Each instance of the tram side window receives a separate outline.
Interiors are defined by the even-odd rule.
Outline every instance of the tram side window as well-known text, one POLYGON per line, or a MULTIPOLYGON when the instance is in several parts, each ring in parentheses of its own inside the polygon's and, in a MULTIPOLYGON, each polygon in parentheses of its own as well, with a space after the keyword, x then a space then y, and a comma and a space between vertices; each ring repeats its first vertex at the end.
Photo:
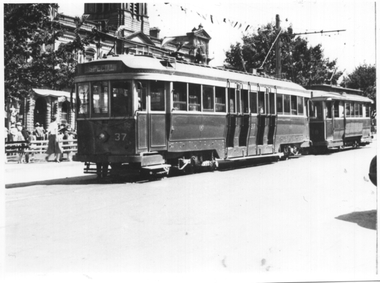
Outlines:
POLYGON ((346 103, 345 106, 345 111, 346 117, 350 117, 351 113, 350 112, 350 103, 346 103))
POLYGON ((152 81, 151 84, 150 88, 151 108, 152 111, 164 111, 165 109, 165 96, 164 98, 165 90, 165 83, 161 81, 152 81))
POLYGON ((256 115, 257 111, 257 93, 255 92, 251 92, 250 95, 251 95, 250 99, 251 113, 255 113, 256 115))
POLYGON ((114 116, 125 116, 130 114, 131 112, 131 82, 119 81, 117 82, 111 82, 111 88, 112 92, 111 99, 111 115, 114 116))
POLYGON ((359 107, 359 117, 363 117, 363 105, 360 103, 358 107, 359 107))
POLYGON ((275 114, 275 94, 273 93, 269 93, 269 113, 271 114, 275 114))
POLYGON ((201 110, 200 105, 200 101, 201 101, 200 97, 201 93, 200 85, 194 84, 189 84, 189 111, 199 111, 201 110))
POLYGON ((354 109, 355 117, 359 117, 359 104, 358 103, 354 103, 354 109))
POLYGON ((259 114, 265 114, 265 103, 264 101, 265 97, 265 93, 263 92, 259 92, 258 95, 258 108, 259 114))
POLYGON ((79 116, 88 114, 89 96, 89 87, 88 83, 80 83, 82 84, 78 84, 78 94, 77 98, 78 104, 77 103, 78 114, 79 116))
POLYGON ((367 105, 365 105, 365 117, 370 117, 370 107, 367 103, 367 105))
POLYGON ((339 103, 340 105, 339 101, 334 101, 334 116, 335 118, 339 117, 339 103))
POLYGON ((277 106, 277 113, 279 114, 283 114, 283 95, 281 94, 276 94, 277 106))
POLYGON ((173 85, 173 104, 174 110, 178 110, 185 111, 187 110, 187 85, 186 83, 178 82, 174 82, 173 85))
POLYGON ((290 95, 284 95, 284 113, 286 114, 290 114, 290 108, 291 110, 290 105, 290 95))
POLYGON ((354 117, 355 113, 354 112, 354 104, 352 101, 350 104, 350 116, 353 117, 354 117))
POLYGON ((297 97, 297 105, 298 115, 302 115, 304 114, 304 110, 303 97, 297 97))
POLYGON ((297 115, 297 96, 292 95, 291 98, 291 114, 293 115, 297 115))
POLYGON ((248 95, 248 90, 244 90, 244 88, 241 92, 241 105, 243 113, 249 113, 248 95))
POLYGON ((206 111, 213 111, 214 109, 214 90, 212 86, 205 86, 204 84, 203 89, 203 110, 206 111))
POLYGON ((146 111, 146 99, 148 91, 148 83, 145 81, 137 81, 136 83, 137 95, 138 93, 137 102, 137 110, 142 111, 146 111))
POLYGON ((228 91, 228 112, 231 113, 235 113, 235 89, 233 88, 229 88, 228 91))
POLYGON ((108 82, 103 81, 105 82, 94 82, 92 85, 92 109, 94 117, 99 116, 108 116, 108 103, 109 105, 108 96, 108 82))
POLYGON ((215 108, 216 112, 225 112, 226 110, 226 101, 225 103, 226 92, 225 88, 221 87, 215 87, 215 108))

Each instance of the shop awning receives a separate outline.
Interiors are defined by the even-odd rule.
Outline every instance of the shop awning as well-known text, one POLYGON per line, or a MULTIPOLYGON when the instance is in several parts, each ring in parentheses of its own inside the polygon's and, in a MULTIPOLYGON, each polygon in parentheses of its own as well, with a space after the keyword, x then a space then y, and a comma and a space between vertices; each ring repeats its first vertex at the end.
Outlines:
POLYGON ((33 89, 33 91, 39 95, 44 96, 61 97, 71 98, 70 97, 70 92, 54 90, 46 89, 33 89))

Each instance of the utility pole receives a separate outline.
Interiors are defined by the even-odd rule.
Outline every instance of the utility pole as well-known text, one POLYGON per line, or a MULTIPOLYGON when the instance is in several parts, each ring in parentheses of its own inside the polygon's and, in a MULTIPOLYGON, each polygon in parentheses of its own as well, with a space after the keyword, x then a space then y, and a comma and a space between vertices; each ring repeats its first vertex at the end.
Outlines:
MULTIPOLYGON (((281 78, 282 67, 281 66, 281 50, 280 52, 281 39, 279 38, 276 42, 275 50, 276 58, 276 76, 277 78, 281 78)), ((280 18, 278 14, 276 16, 276 31, 280 32, 280 18)))

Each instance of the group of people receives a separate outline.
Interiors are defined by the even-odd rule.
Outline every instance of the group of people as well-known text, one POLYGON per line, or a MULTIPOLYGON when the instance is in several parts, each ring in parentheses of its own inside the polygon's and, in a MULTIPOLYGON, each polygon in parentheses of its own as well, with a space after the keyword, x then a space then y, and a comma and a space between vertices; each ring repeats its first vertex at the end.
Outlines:
MULTIPOLYGON (((62 143, 69 143, 63 140, 70 140, 76 138, 76 134, 70 125, 58 124, 56 116, 55 118, 54 116, 46 131, 44 127, 37 122, 33 131, 31 132, 24 128, 20 122, 15 123, 11 125, 10 129, 5 128, 5 141, 16 142, 28 142, 35 141, 44 140, 48 139, 48 145, 46 153, 46 160, 49 160, 50 156, 54 154, 56 162, 60 162, 61 156, 63 152, 62 143)), ((29 162, 29 154, 25 154, 22 146, 19 153, 19 163, 24 162, 29 162)))

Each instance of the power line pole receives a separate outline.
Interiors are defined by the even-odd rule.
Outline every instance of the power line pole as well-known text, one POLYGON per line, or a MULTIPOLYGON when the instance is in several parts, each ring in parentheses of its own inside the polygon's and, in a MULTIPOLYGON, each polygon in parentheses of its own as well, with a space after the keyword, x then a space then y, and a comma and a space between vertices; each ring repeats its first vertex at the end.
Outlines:
MULTIPOLYGON (((277 78, 281 78, 282 67, 281 64, 281 52, 280 50, 281 40, 279 37, 278 40, 277 39, 275 49, 276 59, 276 76, 277 78)), ((280 18, 278 14, 276 16, 276 30, 280 32, 280 18)))

